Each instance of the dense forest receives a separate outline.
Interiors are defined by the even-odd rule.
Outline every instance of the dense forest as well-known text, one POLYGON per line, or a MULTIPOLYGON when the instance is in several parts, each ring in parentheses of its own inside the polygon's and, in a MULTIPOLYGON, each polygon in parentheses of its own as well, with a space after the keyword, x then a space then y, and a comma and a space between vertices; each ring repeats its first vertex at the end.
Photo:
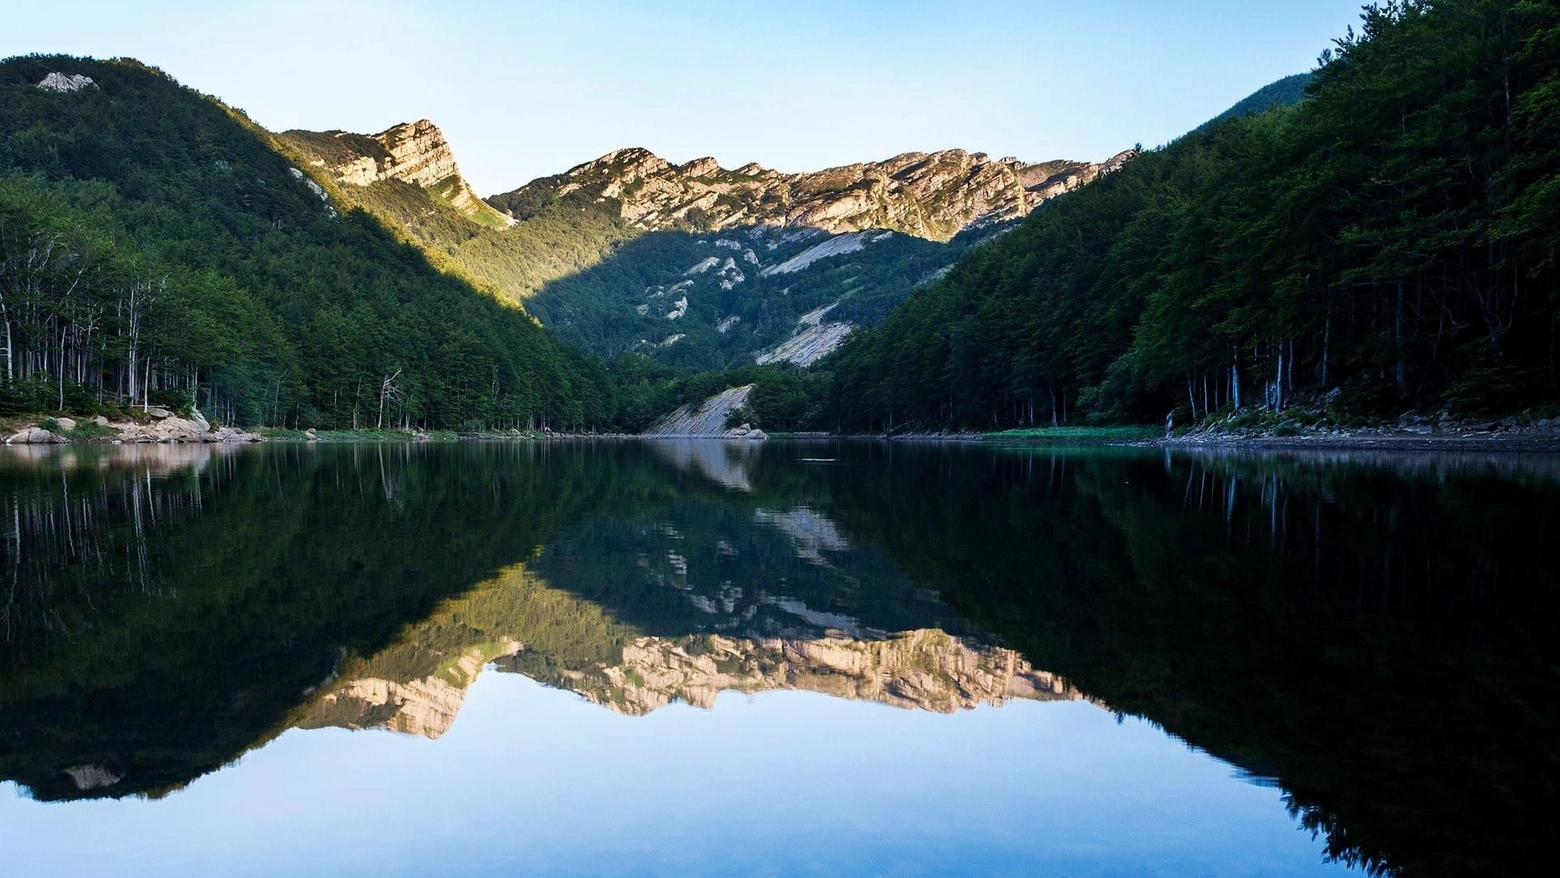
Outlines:
POLYGON ((428 256, 361 211, 350 210, 294 168, 278 142, 239 113, 137 62, 27 56, 0 65, 0 414, 57 411, 88 413, 139 404, 197 405, 211 417, 226 423, 332 427, 586 427, 610 421, 614 400, 605 366, 556 344, 523 310, 498 301, 429 263, 428 256), (71 92, 38 87, 50 73, 91 77, 92 83, 71 92))
POLYGON ((848 346, 835 358, 831 395, 817 412, 821 425, 850 429, 969 428, 1093 421, 1163 421, 1172 410, 1177 424, 1238 411, 1332 410, 1370 417, 1445 407, 1458 414, 1543 407, 1560 398, 1556 249, 1560 228, 1560 6, 1548 0, 1408 0, 1365 8, 1362 25, 1323 54, 1300 103, 1218 122, 1138 158, 1108 178, 1042 207, 1009 236, 968 253, 943 280, 916 293, 881 327, 848 346))

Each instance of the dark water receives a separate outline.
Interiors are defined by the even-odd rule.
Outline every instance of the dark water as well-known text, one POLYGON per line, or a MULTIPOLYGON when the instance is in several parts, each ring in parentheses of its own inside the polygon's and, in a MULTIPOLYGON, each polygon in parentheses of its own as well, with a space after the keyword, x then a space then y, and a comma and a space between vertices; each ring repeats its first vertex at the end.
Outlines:
POLYGON ((1549 813, 1560 800, 1560 461, 1545 457, 1217 456, 1112 450, 808 444, 663 444, 179 447, 0 452, 0 874, 20 875, 894 874, 1072 875, 1519 874, 1540 871, 1560 840, 1549 813))

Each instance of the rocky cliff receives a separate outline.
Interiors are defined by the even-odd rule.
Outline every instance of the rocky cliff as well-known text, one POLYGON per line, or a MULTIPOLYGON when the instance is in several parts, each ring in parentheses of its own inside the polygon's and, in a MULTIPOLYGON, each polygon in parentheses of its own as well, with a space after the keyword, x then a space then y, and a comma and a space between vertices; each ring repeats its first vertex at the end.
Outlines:
POLYGON ((1021 218, 1046 200, 1083 185, 1117 168, 1135 153, 1128 151, 1099 164, 1064 160, 1035 163, 954 149, 930 153, 910 152, 883 161, 859 163, 809 173, 787 174, 750 164, 728 171, 710 157, 675 165, 642 148, 618 150, 559 175, 541 179, 490 201, 519 220, 538 205, 573 196, 609 206, 625 224, 643 230, 688 229, 711 231, 758 225, 816 228, 838 233, 883 228, 931 240, 946 241, 965 228, 1021 218))
POLYGON ((480 198, 461 175, 451 147, 440 129, 432 121, 424 120, 397 125, 371 136, 339 131, 315 132, 296 130, 283 132, 282 139, 302 154, 311 166, 325 170, 342 186, 365 187, 387 181, 399 181, 427 190, 461 213, 484 225, 510 226, 514 222, 509 216, 495 210, 480 198))
MULTIPOLYGON (((741 387, 729 388, 711 397, 697 406, 687 403, 645 431, 643 435, 650 437, 750 438, 749 434, 754 432, 750 426, 741 428, 727 426, 730 415, 745 406, 756 385, 750 384, 741 387)), ((765 437, 756 435, 750 437, 756 439, 765 437)))

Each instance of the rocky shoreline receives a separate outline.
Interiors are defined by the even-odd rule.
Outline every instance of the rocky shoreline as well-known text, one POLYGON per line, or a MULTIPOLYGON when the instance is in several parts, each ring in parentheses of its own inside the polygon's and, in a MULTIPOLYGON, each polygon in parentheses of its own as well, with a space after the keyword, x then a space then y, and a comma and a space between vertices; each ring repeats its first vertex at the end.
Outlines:
POLYGON ((1521 419, 1514 416, 1492 421, 1455 420, 1443 414, 1432 418, 1408 412, 1393 423, 1364 427, 1278 425, 1263 429, 1232 429, 1221 424, 1170 436, 1126 444, 1148 447, 1177 448, 1244 448, 1278 450, 1381 450, 1411 452, 1452 451, 1560 452, 1560 418, 1540 419, 1521 419))
MULTIPOLYGON (((931 444, 1044 445, 1109 445, 1118 447, 1297 451, 1304 450, 1364 450, 1406 452, 1469 451, 1560 453, 1560 418, 1522 421, 1514 417, 1488 422, 1434 421, 1408 414, 1396 423, 1365 427, 1296 427, 1240 428, 1217 424, 1167 436, 1143 439, 1027 436, 1011 437, 973 432, 935 431, 895 434, 786 433, 777 438, 806 441, 849 439, 931 444)), ((388 441, 381 431, 364 432, 271 430, 256 433, 233 427, 214 428, 197 410, 187 418, 153 406, 144 413, 149 420, 78 419, 63 416, 22 427, 1 441, 6 445, 239 444, 273 441, 294 442, 388 441)), ((762 441, 769 436, 745 426, 712 434, 622 433, 579 433, 544 431, 501 431, 458 434, 411 431, 395 438, 408 442, 453 441, 558 441, 689 440, 762 441)))
POLYGON ((193 411, 187 419, 161 407, 150 407, 144 411, 149 423, 130 420, 114 422, 101 415, 84 422, 64 416, 46 421, 54 429, 41 425, 25 426, 4 440, 6 445, 108 444, 112 445, 170 443, 248 443, 265 441, 265 436, 231 427, 214 428, 199 411, 193 411), (88 433, 88 437, 71 436, 84 431, 88 433))

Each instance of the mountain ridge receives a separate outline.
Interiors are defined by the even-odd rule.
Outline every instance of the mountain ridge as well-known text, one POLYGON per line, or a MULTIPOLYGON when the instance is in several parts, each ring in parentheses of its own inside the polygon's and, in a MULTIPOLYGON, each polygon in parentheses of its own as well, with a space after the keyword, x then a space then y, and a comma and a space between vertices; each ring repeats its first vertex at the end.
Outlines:
POLYGON ((955 148, 930 152, 906 152, 883 160, 854 163, 810 172, 786 173, 749 163, 728 171, 708 156, 677 165, 640 146, 613 151, 554 176, 538 178, 514 190, 489 197, 488 203, 519 221, 542 207, 572 196, 615 207, 617 218, 642 231, 689 230, 712 232, 759 225, 819 229, 833 233, 883 229, 941 242, 966 229, 1021 218, 1040 204, 1120 167, 1136 152, 1130 149, 1097 164, 1063 159, 1030 163, 1011 157, 993 160, 988 154, 955 148))
POLYGON ((280 135, 316 175, 332 177, 343 197, 394 225, 452 269, 532 313, 564 342, 608 358, 634 351, 682 373, 782 360, 806 368, 830 352, 857 328, 874 325, 917 284, 945 269, 970 245, 1007 227, 1040 205, 1117 170, 1137 153, 1131 149, 1098 163, 1062 159, 1032 163, 957 149, 917 152, 804 173, 785 173, 750 163, 728 170, 710 156, 676 164, 640 146, 620 149, 478 203, 456 165, 453 149, 433 122, 401 123, 375 135, 293 130, 280 135))

